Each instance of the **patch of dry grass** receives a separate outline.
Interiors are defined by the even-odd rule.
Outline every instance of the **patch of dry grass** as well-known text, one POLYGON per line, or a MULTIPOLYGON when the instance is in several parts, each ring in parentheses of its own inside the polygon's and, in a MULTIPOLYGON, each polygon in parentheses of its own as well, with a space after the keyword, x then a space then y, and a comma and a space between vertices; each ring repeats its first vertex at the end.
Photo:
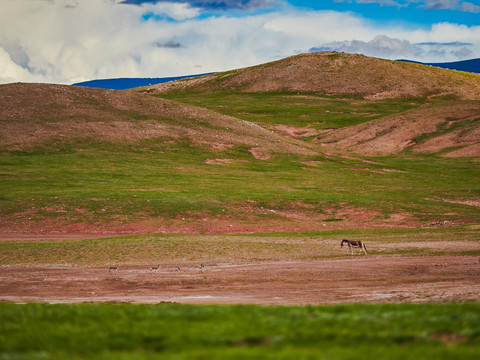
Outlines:
POLYGON ((243 264, 255 262, 274 262, 304 260, 315 260, 325 258, 345 256, 347 249, 339 247, 342 238, 364 241, 370 254, 427 256, 431 255, 458 254, 471 255, 480 254, 480 232, 465 228, 432 230, 422 229, 398 230, 370 230, 351 232, 345 231, 323 232, 245 235, 195 235, 147 235, 100 239, 17 240, 11 241, 4 240, 0 242, 0 265, 39 265, 98 266, 118 263, 123 265, 152 264, 191 265, 201 263, 206 265, 225 264, 243 264))

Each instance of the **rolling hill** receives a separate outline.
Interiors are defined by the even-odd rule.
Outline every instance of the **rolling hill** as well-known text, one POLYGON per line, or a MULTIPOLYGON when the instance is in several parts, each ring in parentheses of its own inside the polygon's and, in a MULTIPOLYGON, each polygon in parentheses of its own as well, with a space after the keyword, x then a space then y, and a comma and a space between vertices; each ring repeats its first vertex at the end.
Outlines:
POLYGON ((315 136, 314 141, 327 146, 350 151, 365 155, 389 155, 408 149, 418 152, 433 153, 441 152, 448 156, 480 156, 480 75, 448 70, 410 63, 385 60, 356 55, 326 52, 303 54, 260 66, 236 70, 194 79, 162 84, 142 89, 150 93, 211 108, 225 113, 254 121, 297 137, 306 135, 315 136), (250 98, 245 102, 246 108, 235 109, 235 104, 229 102, 234 93, 236 97, 250 98), (262 116, 252 116, 250 110, 257 104, 253 98, 258 98, 258 107, 264 107, 261 111, 254 109, 257 114, 263 112, 262 116), (265 109, 264 103, 276 104, 277 109, 265 109), (280 120, 283 113, 291 113, 285 121, 280 120), (218 105, 226 101, 228 106, 218 105), (300 111, 293 114, 295 107, 300 111))
POLYGON ((0 232, 127 233, 169 232, 202 233, 308 230, 368 227, 416 227, 447 220, 454 224, 476 224, 480 213, 479 156, 480 76, 418 65, 335 53, 301 55, 254 67, 122 91, 44 84, 13 84, 0 86, 0 232))
MULTIPOLYGON (((92 80, 73 84, 71 85, 117 90, 124 90, 138 87, 155 85, 157 84, 190 78, 208 75, 210 74, 198 74, 194 75, 172 77, 154 78, 122 78, 102 79, 92 80)), ((438 67, 446 69, 462 71, 476 73, 480 73, 480 59, 473 59, 454 62, 438 63, 425 63, 409 60, 400 59, 398 61, 414 63, 438 67)))
POLYGON ((43 84, 12 84, 0 86, 1 100, 0 118, 2 122, 0 148, 10 150, 26 150, 39 147, 87 141, 91 143, 101 143, 134 142, 142 140, 157 139, 168 141, 175 139, 187 139, 196 145, 204 145, 214 148, 245 146, 255 152, 266 154, 272 152, 302 154, 311 154, 315 153, 308 144, 272 133, 252 123, 234 118, 197 107, 135 93, 59 85, 43 84))
POLYGON ((166 92, 184 89, 199 91, 206 90, 225 90, 247 92, 272 92, 277 91, 308 92, 326 95, 357 95, 363 98, 376 100, 388 98, 438 96, 448 94, 461 99, 480 99, 480 74, 476 74, 457 72, 410 63, 372 58, 357 54, 350 54, 331 52, 321 52, 297 55, 274 62, 193 79, 168 83, 150 87, 151 91, 166 92))

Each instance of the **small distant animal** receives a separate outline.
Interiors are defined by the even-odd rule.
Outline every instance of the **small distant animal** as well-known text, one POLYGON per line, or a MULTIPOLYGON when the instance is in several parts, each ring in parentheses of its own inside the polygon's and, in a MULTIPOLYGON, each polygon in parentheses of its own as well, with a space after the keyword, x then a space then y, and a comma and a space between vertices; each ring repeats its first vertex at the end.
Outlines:
POLYGON ((203 274, 204 270, 204 266, 202 263, 199 267, 199 269, 203 274))
POLYGON ((364 242, 360 241, 355 241, 344 239, 343 239, 341 243, 341 246, 342 248, 345 243, 348 248, 347 254, 350 253, 353 255, 353 248, 358 248, 364 251, 365 254, 367 254, 367 250, 364 242))
POLYGON ((150 267, 150 271, 153 272, 157 272, 158 268, 159 270, 160 265, 155 266, 157 267, 150 267))
POLYGON ((108 269, 109 274, 116 274, 118 270, 118 263, 117 265, 109 267, 109 271, 108 269))
POLYGON ((178 265, 175 270, 177 271, 175 272, 179 272, 180 271, 180 267, 178 265))

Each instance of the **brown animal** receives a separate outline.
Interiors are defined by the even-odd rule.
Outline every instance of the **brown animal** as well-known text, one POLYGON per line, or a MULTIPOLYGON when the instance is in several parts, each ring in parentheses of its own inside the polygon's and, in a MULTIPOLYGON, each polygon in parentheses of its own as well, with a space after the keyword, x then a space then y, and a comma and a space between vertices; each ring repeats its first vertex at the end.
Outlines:
POLYGON ((160 265, 155 266, 157 267, 150 267, 150 271, 153 272, 157 272, 158 268, 159 270, 160 265))
POLYGON ((116 274, 118 270, 118 263, 117 265, 109 267, 109 271, 108 269, 109 274, 116 274))
POLYGON ((350 252, 353 256, 353 248, 359 248, 364 251, 365 254, 367 254, 365 243, 361 241, 355 241, 343 239, 341 243, 341 246, 342 248, 345 243, 348 247, 348 251, 347 254, 350 252))

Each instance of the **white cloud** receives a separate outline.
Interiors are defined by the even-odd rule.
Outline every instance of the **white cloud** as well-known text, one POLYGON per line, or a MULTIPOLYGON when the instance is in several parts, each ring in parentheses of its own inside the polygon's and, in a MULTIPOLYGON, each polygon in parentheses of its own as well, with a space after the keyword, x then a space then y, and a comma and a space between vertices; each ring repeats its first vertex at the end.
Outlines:
POLYGON ((425 0, 423 7, 430 10, 454 10, 459 11, 476 13, 480 12, 480 6, 479 6, 467 1, 457 0, 425 0))
MULTIPOLYGON (((32 81, 32 77, 28 70, 16 64, 11 58, 8 52, 4 50, 4 49, 0 47, 0 80, 5 83, 11 82, 15 82, 32 81)), ((39 80, 42 78, 38 78, 39 80)))
POLYGON ((476 13, 480 13, 480 5, 476 5, 472 3, 468 2, 465 2, 460 5, 461 12, 462 11, 476 13))
POLYGON ((350 37, 356 35, 362 38, 371 38, 372 34, 372 29, 365 20, 350 13, 343 13, 332 11, 321 11, 315 12, 293 12, 286 14, 281 14, 271 17, 271 19, 265 22, 265 29, 284 34, 284 36, 294 37, 299 39, 304 38, 311 40, 316 39, 333 40, 344 37, 350 37))
POLYGON ((296 11, 290 6, 278 11, 255 15, 231 17, 197 17, 198 10, 186 4, 164 3, 136 6, 119 4, 117 0, 72 0, 67 3, 60 0, 2 0, 2 10, 0 16, 0 83, 19 81, 69 83, 92 79, 119 77, 157 77, 183 75, 225 70, 257 64, 306 51, 312 47, 330 43, 357 40, 364 43, 363 47, 395 50, 400 58, 402 53, 423 56, 415 59, 422 61, 451 61, 470 53, 480 58, 480 26, 474 27, 446 23, 438 24, 427 30, 384 25, 380 27, 373 22, 352 14, 329 11, 296 11), (469 43, 455 48, 441 43, 447 42, 469 43), (417 44, 422 42, 435 44, 421 47, 423 52, 416 53, 417 44), (149 13, 159 17, 145 21, 149 13), (374 40, 379 35, 385 35, 374 40))
POLYGON ((338 51, 352 53, 361 53, 371 56, 396 59, 400 57, 405 58, 417 58, 423 54, 423 51, 419 45, 415 45, 405 40, 396 39, 383 35, 378 35, 372 40, 367 42, 356 40, 331 42, 315 48, 310 49, 310 51, 338 51))
POLYGON ((393 59, 443 59, 458 60, 473 57, 474 53, 468 48, 474 45, 470 43, 454 42, 432 42, 412 43, 406 40, 395 39, 384 35, 378 35, 372 40, 367 42, 358 40, 330 42, 310 49, 311 52, 322 51, 335 51, 351 53, 361 53, 370 56, 393 59))

